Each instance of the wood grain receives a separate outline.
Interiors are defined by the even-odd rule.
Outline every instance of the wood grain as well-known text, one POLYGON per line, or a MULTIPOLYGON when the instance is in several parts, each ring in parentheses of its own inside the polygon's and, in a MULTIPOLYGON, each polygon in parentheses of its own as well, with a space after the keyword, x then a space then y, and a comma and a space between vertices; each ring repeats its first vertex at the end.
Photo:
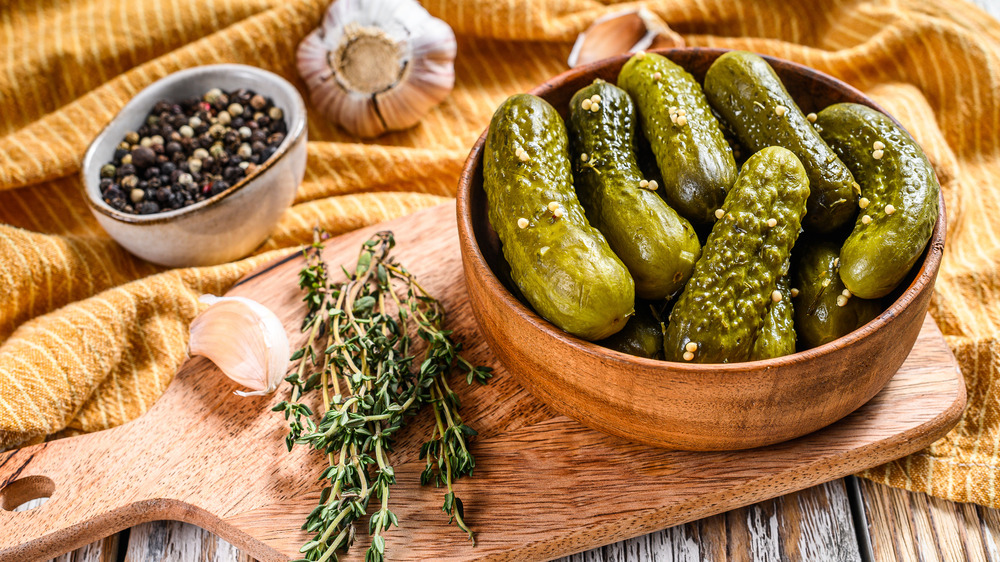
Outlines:
POLYGON ((674 560, 715 562, 753 560, 776 561, 818 560, 830 562, 853 562, 860 558, 844 480, 838 480, 798 492, 655 533, 561 559, 559 562, 609 562, 674 560))
MULTIPOLYGON (((964 385, 938 329, 928 319, 911 357, 881 393, 868 404, 835 425, 793 441, 751 451, 695 453, 650 448, 591 430, 546 408, 519 386, 517 375, 499 368, 489 386, 468 388, 455 381, 469 424, 481 431, 474 447, 479 461, 475 477, 458 484, 469 522, 480 531, 476 549, 440 515, 441 490, 419 486, 418 443, 429 427, 425 416, 400 433, 395 459, 398 481, 393 508, 405 524, 389 534, 389 555, 396 560, 439 559, 548 559, 618 541, 815 485, 915 451, 942 435, 956 420, 965 402, 964 385)), ((285 452, 283 420, 268 410, 285 395, 241 399, 231 393, 237 388, 206 361, 196 357, 185 364, 162 398, 142 417, 119 428, 30 447, 0 456, 0 485, 28 477, 49 478, 54 485, 49 502, 27 513, 0 512, 0 560, 50 557, 134 525, 162 518, 199 525, 261 560, 285 560, 307 539, 298 528, 318 498, 316 478, 324 461, 302 449, 285 452)), ((476 330, 461 275, 454 206, 448 204, 331 240, 325 256, 331 264, 353 264, 360 242, 379 228, 396 231, 399 257, 447 307, 451 327, 475 363, 497 365, 476 330)), ((231 293, 254 297, 280 314, 294 346, 304 338, 298 331, 303 312, 295 281, 302 262, 296 257, 271 265, 237 285, 231 293)), ((362 549, 354 549, 348 559, 356 559, 362 549)))
POLYGON ((221 538, 193 525, 174 521, 161 521, 141 524, 131 529, 124 560, 130 562, 255 562, 252 558, 221 538))
MULTIPOLYGON (((763 361, 714 364, 657 361, 617 352, 569 335, 541 317, 518 298, 498 238, 489 221, 487 198, 483 186, 484 133, 474 145, 461 174, 458 191, 459 235, 471 306, 484 337, 506 369, 518 373, 524 386, 558 412, 595 429, 654 446, 692 450, 727 450, 757 447, 796 438, 826 426, 853 411, 873 397, 903 364, 924 322, 944 249, 946 222, 943 196, 930 244, 908 280, 901 283, 885 311, 864 326, 837 340, 802 352, 763 361)), ((765 57, 803 111, 836 103, 853 101, 885 112, 856 88, 804 66, 771 57, 765 57)), ((564 114, 574 93, 598 78, 613 82, 630 55, 626 54, 569 70, 531 91, 564 114)), ((686 48, 659 51, 699 79, 726 49, 686 48)))
POLYGON ((995 545, 1000 536, 998 510, 944 500, 926 495, 888 487, 867 480, 859 479, 875 562, 903 562, 911 560, 926 562, 959 560, 982 561, 1000 561, 995 545))

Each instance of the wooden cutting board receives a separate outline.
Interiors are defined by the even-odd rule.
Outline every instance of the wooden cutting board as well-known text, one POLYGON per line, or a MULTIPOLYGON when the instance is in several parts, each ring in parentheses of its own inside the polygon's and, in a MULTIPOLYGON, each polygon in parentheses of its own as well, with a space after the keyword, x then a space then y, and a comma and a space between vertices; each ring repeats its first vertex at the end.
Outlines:
MULTIPOLYGON (((387 534, 389 560, 548 559, 621 540, 812 486, 914 452, 943 435, 957 420, 965 404, 965 386, 953 357, 933 321, 928 318, 908 360, 886 388, 869 403, 833 426, 790 442, 750 451, 697 453, 653 449, 593 431, 568 418, 556 415, 519 386, 516 374, 501 369, 477 333, 462 277, 454 205, 449 204, 329 240, 325 256, 330 265, 353 265, 360 243, 377 230, 393 229, 398 242, 396 255, 446 306, 450 326, 474 363, 498 367, 489 385, 469 387, 457 379, 451 384, 460 394, 467 423, 481 432, 473 446, 478 463, 474 478, 459 481, 456 492, 465 502, 468 522, 478 531, 475 549, 441 512, 442 490, 419 485, 418 447, 430 425, 423 415, 401 434, 393 459, 399 483, 392 493, 392 507, 403 525, 387 534)), ((187 360, 162 398, 142 417, 116 429, 29 447, 0 456, 0 495, 6 510, 38 496, 52 496, 43 506, 27 512, 0 511, 0 560, 23 560, 55 556, 142 522, 172 518, 208 528, 256 558, 269 560, 293 559, 308 537, 298 529, 318 500, 324 458, 299 447, 290 455, 284 446, 285 422, 269 408, 287 395, 287 387, 268 397, 241 398, 232 394, 237 388, 204 358, 187 360)), ((229 294, 254 297, 281 317, 295 349, 304 340, 298 329, 304 312, 296 282, 303 258, 294 254, 245 277, 229 294)), ((364 540, 346 559, 362 560, 364 540)))

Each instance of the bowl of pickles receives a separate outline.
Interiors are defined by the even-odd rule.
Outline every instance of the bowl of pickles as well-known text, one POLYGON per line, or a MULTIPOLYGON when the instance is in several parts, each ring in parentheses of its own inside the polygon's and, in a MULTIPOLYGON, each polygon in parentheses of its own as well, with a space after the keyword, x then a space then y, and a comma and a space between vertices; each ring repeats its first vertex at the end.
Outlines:
POLYGON ((863 93, 834 78, 795 63, 744 51, 687 48, 626 54, 565 72, 530 92, 505 99, 469 155, 459 185, 458 220, 464 272, 474 314, 487 342, 502 364, 538 398, 557 411, 591 427, 648 445, 687 450, 729 450, 764 446, 801 436, 836 422, 871 399, 888 382, 909 354, 924 321, 944 248, 945 216, 938 180, 924 152, 902 126, 863 93))

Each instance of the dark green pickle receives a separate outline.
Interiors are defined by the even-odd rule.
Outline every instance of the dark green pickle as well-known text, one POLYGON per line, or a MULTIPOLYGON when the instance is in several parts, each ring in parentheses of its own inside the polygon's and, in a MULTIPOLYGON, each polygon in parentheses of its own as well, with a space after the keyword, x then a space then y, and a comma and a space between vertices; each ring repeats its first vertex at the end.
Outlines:
POLYGON ((840 252, 841 265, 840 274, 846 287, 859 297, 874 298, 885 296, 900 283, 919 258, 931 237, 938 216, 940 187, 932 167, 925 154, 908 133, 897 126, 882 113, 863 105, 843 103, 829 106, 818 114, 817 125, 822 136, 852 171, 860 184, 863 209, 840 252))
POLYGON ((796 333, 794 327, 794 310, 790 290, 790 277, 786 274, 780 277, 777 287, 771 296, 771 301, 768 305, 765 317, 750 354, 750 360, 760 360, 774 358, 794 353, 796 349, 796 333))
POLYGON ((757 151, 769 146, 781 146, 790 150, 798 157, 808 173, 811 193, 804 224, 806 228, 821 232, 830 232, 845 224, 855 215, 858 189, 851 172, 817 133, 791 97, 770 65, 758 55, 743 51, 731 51, 719 57, 708 70, 705 80, 705 94, 712 105, 737 134, 741 142, 751 151, 757 151))
POLYGON ((744 165, 722 208, 722 217, 713 227, 694 272, 670 315, 664 341, 665 359, 672 361, 691 361, 701 363, 730 363, 748 360, 780 277, 785 274, 791 250, 798 236, 809 193, 809 184, 805 169, 792 152, 780 147, 768 147, 751 156, 744 165))
POLYGON ((603 339, 621 330, 633 312, 634 284, 629 272, 611 249, 603 235, 589 224, 573 188, 565 125, 555 109, 541 98, 526 94, 510 96, 497 110, 490 123, 484 153, 484 187, 489 203, 489 219, 502 243, 503 254, 510 266, 512 279, 534 310, 561 329, 587 340, 603 339))
POLYGON ((796 249, 795 286, 797 293, 795 299, 795 327, 801 346, 806 349, 825 344, 856 330, 880 314, 882 308, 879 300, 867 300, 844 292, 845 286, 840 277, 839 249, 836 244, 825 241, 811 243, 796 249))
POLYGON ((597 342, 605 347, 631 355, 652 359, 663 359, 663 327, 653 314, 649 306, 642 303, 636 303, 635 314, 621 331, 604 340, 597 342))
POLYGON ((700 243, 691 224, 669 207, 655 191, 657 184, 644 177, 638 166, 634 150, 635 124, 634 109, 631 99, 622 89, 603 81, 597 81, 576 93, 572 99, 568 124, 576 192, 590 222, 606 237, 611 248, 627 267, 635 283, 635 292, 638 297, 651 300, 665 299, 680 290, 689 277, 700 252, 700 243), (591 102, 598 99, 596 112, 591 102))
POLYGON ((649 53, 637 53, 623 66, 618 78, 618 86, 623 89, 634 99, 642 128, 654 154, 664 182, 665 199, 673 209, 696 225, 710 225, 715 221, 714 212, 722 203, 737 174, 737 167, 730 148, 700 86, 687 71, 663 56, 649 53))

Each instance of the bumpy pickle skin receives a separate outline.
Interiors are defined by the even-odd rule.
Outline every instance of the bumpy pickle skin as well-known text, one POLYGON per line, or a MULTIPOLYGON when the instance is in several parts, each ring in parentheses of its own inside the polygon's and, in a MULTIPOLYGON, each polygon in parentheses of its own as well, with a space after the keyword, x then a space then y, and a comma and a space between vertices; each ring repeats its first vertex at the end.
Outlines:
POLYGON ((605 347, 635 356, 653 359, 663 359, 663 336, 662 325, 655 317, 647 304, 640 302, 635 305, 635 315, 629 319, 625 327, 620 331, 609 338, 597 342, 605 347))
POLYGON ((794 310, 790 290, 790 277, 786 274, 780 277, 777 287, 771 296, 771 301, 767 306, 767 311, 750 354, 750 360, 761 360, 780 357, 794 353, 796 349, 796 333, 794 327, 794 310))
POLYGON ((566 332, 588 340, 604 339, 621 330, 633 312, 634 283, 625 266, 612 251, 603 235, 589 224, 574 191, 569 159, 566 129, 562 119, 551 105, 536 96, 521 94, 510 97, 497 109, 490 123, 484 154, 484 186, 489 204, 489 219, 502 243, 504 257, 510 266, 513 281, 536 312, 566 332))
POLYGON ((823 137, 852 171, 861 186, 864 207, 840 253, 841 265, 840 274, 847 288, 857 296, 870 299, 885 296, 901 282, 919 258, 931 237, 938 216, 940 187, 933 169, 925 154, 908 133, 898 127, 882 113, 863 105, 844 103, 827 107, 818 114, 817 125, 823 137))
POLYGON ((837 244, 827 241, 816 241, 795 250, 797 254, 794 285, 799 293, 794 299, 795 313, 795 328, 802 348, 807 349, 819 346, 841 337, 859 328, 880 314, 882 308, 879 300, 869 300, 844 293, 846 287, 841 280, 839 272, 842 263, 839 259, 839 249, 837 244))
POLYGON ((780 147, 769 147, 758 152, 748 159, 721 209, 722 218, 718 220, 710 233, 694 272, 670 315, 664 340, 664 351, 666 360, 704 363, 730 363, 748 360, 779 278, 784 275, 791 250, 798 236, 809 193, 809 184, 805 169, 792 152, 780 147))
POLYGON ((625 91, 604 81, 597 81, 575 93, 570 105, 569 131, 576 192, 589 220, 606 238, 612 249, 627 267, 635 283, 635 294, 643 299, 656 300, 667 298, 679 291, 690 276, 701 249, 697 235, 690 223, 667 205, 655 191, 657 184, 654 178, 644 178, 637 163, 634 150, 635 122, 633 102, 625 91), (597 111, 592 109, 592 100, 600 100, 597 111))
POLYGON ((803 114, 769 64, 758 55, 743 51, 731 51, 719 57, 708 70, 705 80, 705 94, 712 105, 734 130, 742 144, 754 152, 769 146, 781 146, 790 150, 800 159, 809 176, 811 193, 804 225, 809 231, 830 232, 847 223, 856 214, 858 195, 856 185, 851 172, 824 141, 803 114))
POLYGON ((737 167, 731 150, 700 86, 686 70, 661 55, 637 52, 623 67, 618 76, 618 86, 623 89, 634 99, 642 130, 652 149, 664 182, 664 192, 667 203, 681 215, 696 225, 711 225, 715 220, 713 213, 722 203, 737 174, 737 167))

